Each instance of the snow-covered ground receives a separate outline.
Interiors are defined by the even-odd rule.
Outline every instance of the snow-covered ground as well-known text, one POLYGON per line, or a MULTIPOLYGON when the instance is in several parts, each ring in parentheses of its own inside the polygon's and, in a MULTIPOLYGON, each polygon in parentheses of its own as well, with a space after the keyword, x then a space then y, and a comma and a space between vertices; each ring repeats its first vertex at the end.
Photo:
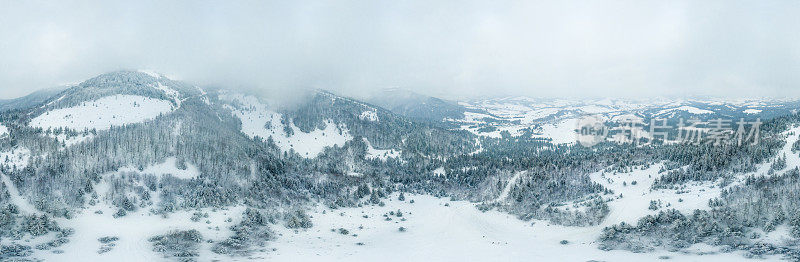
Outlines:
POLYGON ((338 125, 329 120, 325 122, 325 127, 322 129, 316 129, 307 133, 302 131, 292 123, 288 123, 289 127, 292 131, 292 134, 288 134, 285 130, 285 126, 282 122, 282 114, 272 111, 268 105, 262 103, 254 97, 242 96, 234 96, 233 100, 244 105, 238 109, 229 107, 232 111, 242 122, 242 132, 251 137, 251 138, 260 137, 265 140, 271 137, 275 143, 279 147, 285 152, 293 150, 302 156, 312 158, 323 152, 324 148, 336 145, 341 146, 352 138, 346 127, 338 125))
POLYGON ((401 154, 400 150, 392 149, 375 149, 369 142, 366 138, 364 140, 367 145, 367 151, 366 158, 371 159, 379 159, 384 161, 390 158, 400 158, 401 154))
MULTIPOLYGON (((499 261, 655 261, 664 255, 672 261, 740 261, 745 259, 740 253, 720 253, 712 255, 700 255, 663 251, 651 253, 634 253, 627 251, 603 251, 597 248, 596 239, 600 232, 600 227, 568 227, 551 225, 543 221, 525 222, 505 213, 495 211, 481 212, 471 202, 451 201, 424 195, 406 195, 406 201, 398 201, 394 194, 384 207, 372 206, 357 208, 329 209, 320 206, 311 214, 314 228, 296 231, 283 228, 276 230, 282 235, 269 246, 277 249, 256 256, 271 261, 499 261), (339 227, 349 231, 348 235, 339 234, 339 227), (388 213, 402 211, 402 218, 388 213), (569 244, 560 244, 560 240, 567 240, 569 244), (400 232, 400 227, 405 227, 405 232, 400 232), (392 220, 387 221, 384 213, 392 220)), ((716 247, 696 247, 699 252, 715 251, 716 247)))
POLYGON ((32 119, 30 123, 31 127, 39 127, 45 129, 52 129, 61 127, 80 131, 88 129, 106 130, 112 127, 144 122, 155 118, 160 115, 169 113, 174 110, 173 104, 165 100, 133 95, 115 95, 104 97, 93 101, 85 102, 77 106, 48 111, 32 119))
MULTIPOLYGON (((69 242, 58 248, 64 254, 54 254, 48 251, 37 251, 34 256, 45 261, 172 261, 153 251, 152 243, 147 240, 151 237, 164 234, 177 230, 198 230, 204 238, 219 241, 224 240, 232 234, 228 228, 238 222, 245 207, 238 206, 226 209, 203 209, 199 211, 210 214, 208 218, 203 218, 197 222, 190 220, 193 212, 181 211, 170 214, 168 218, 152 214, 147 211, 143 210, 129 214, 123 217, 115 218, 111 215, 116 210, 106 206, 87 209, 72 219, 56 219, 60 226, 75 229, 75 234, 71 236, 69 242), (111 251, 102 253, 97 252, 101 246, 98 238, 107 237, 119 237, 111 251), (94 213, 102 210, 102 214, 94 213)), ((230 260, 230 257, 213 253, 210 249, 212 244, 204 242, 200 244, 201 261, 230 260)))
POLYGON ((157 82, 155 86, 152 87, 154 88, 165 93, 168 97, 172 98, 173 101, 178 108, 180 107, 182 100, 179 98, 180 94, 178 91, 168 86, 163 85, 161 82, 157 82))
MULTIPOLYGON (((11 170, 15 170, 20 169, 28 165, 31 153, 29 149, 22 147, 16 147, 9 151, 0 152, 0 164, 7 167, 11 170)), ((31 203, 24 198, 18 191, 15 185, 7 175, 0 172, 0 180, 5 186, 9 193, 11 202, 19 207, 22 212, 26 214, 38 214, 38 213, 31 203)))
POLYGON ((577 134, 575 130, 577 127, 578 119, 567 119, 555 124, 545 124, 542 128, 542 135, 537 135, 534 137, 548 138, 552 139, 552 143, 557 144, 570 144, 575 142, 577 138, 577 134))
POLYGON ((527 172, 521 171, 520 172, 516 172, 507 182, 504 188, 501 192, 499 196, 493 201, 495 202, 499 202, 504 200, 509 197, 508 196, 511 190, 517 183, 519 179, 522 175, 526 173, 527 172))
POLYGON ((694 182, 684 185, 685 187, 679 190, 663 189, 651 190, 651 186, 657 178, 664 174, 658 172, 662 165, 658 164, 649 167, 635 169, 631 172, 622 173, 601 171, 590 174, 590 178, 604 187, 614 191, 614 195, 607 196, 610 212, 601 225, 608 226, 622 222, 634 224, 641 218, 649 214, 653 215, 664 209, 675 209, 685 214, 697 209, 708 209, 708 200, 720 196, 721 189, 711 182, 694 182), (660 208, 656 210, 647 209, 652 201, 660 202, 660 208))
POLYGON ((370 110, 369 110, 362 112, 362 113, 359 117, 359 119, 367 121, 379 121, 379 118, 376 111, 370 110))
POLYGON ((521 122, 524 124, 530 124, 535 122, 535 120, 536 120, 550 116, 557 113, 562 110, 555 108, 542 108, 544 109, 539 109, 530 111, 523 114, 523 119, 522 117, 521 122))
POLYGON ((31 154, 30 150, 26 148, 22 147, 16 147, 8 151, 0 152, 0 164, 8 167, 13 170, 22 168, 28 165, 28 161, 30 160, 31 154))
POLYGON ((0 138, 1 138, 8 134, 8 128, 1 124, 0 125, 0 138))
POLYGON ((20 194, 16 187, 8 176, 0 172, 0 181, 4 184, 6 189, 7 189, 10 196, 10 202, 18 207, 20 211, 24 214, 39 214, 36 208, 25 198, 20 194))
MULTIPOLYGON (((800 139, 800 126, 795 125, 781 134, 786 135, 786 142, 779 152, 770 160, 774 160, 778 157, 786 156, 786 167, 779 170, 774 170, 773 175, 779 175, 795 168, 800 168, 800 155, 791 151, 792 145, 800 139)), ((748 176, 770 176, 769 170, 772 168, 772 161, 765 161, 767 162, 756 165, 756 170, 752 172, 738 175, 734 181, 726 187, 729 188, 743 184, 748 176)))
POLYGON ((714 113, 713 111, 701 109, 695 107, 689 106, 682 106, 680 107, 662 110, 655 114, 656 115, 663 115, 670 112, 679 111, 684 111, 693 114, 710 114, 714 113))

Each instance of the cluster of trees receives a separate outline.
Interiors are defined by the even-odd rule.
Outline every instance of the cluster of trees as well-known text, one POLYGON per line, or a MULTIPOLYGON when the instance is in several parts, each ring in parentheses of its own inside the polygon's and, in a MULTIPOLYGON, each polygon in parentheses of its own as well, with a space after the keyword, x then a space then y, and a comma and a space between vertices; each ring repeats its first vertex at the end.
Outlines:
POLYGON ((254 249, 265 246, 267 241, 275 238, 275 234, 269 227, 276 223, 279 215, 268 211, 252 209, 246 209, 240 222, 230 228, 233 234, 230 238, 213 244, 212 251, 219 254, 225 254, 242 256, 250 254, 254 249))
POLYGON ((192 258, 199 256, 198 249, 199 245, 203 240, 202 234, 196 230, 181 230, 175 231, 163 235, 153 236, 147 240, 153 245, 153 251, 161 253, 166 257, 174 257, 179 258, 183 261, 196 261, 192 258))

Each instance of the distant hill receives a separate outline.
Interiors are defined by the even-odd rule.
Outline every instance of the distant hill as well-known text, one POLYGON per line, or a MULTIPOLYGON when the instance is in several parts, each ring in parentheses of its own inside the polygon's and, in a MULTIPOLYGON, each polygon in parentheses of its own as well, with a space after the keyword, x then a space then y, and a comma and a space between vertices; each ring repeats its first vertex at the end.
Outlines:
POLYGON ((0 112, 8 110, 23 109, 31 107, 39 104, 43 102, 47 99, 61 92, 70 86, 61 86, 39 90, 25 96, 17 98, 11 99, 4 99, 0 100, 0 112))

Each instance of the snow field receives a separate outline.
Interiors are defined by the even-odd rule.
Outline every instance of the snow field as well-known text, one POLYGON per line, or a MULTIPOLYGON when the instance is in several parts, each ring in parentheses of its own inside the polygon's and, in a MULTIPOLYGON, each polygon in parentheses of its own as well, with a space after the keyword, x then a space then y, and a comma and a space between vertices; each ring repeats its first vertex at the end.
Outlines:
POLYGON ((338 125, 329 120, 327 120, 323 129, 316 129, 308 133, 302 131, 293 123, 289 123, 289 127, 293 134, 288 134, 285 130, 285 126, 281 121, 282 115, 271 110, 268 105, 263 104, 253 97, 236 97, 235 100, 245 105, 240 109, 236 109, 229 107, 232 111, 242 122, 242 132, 252 138, 259 137, 265 140, 271 137, 275 143, 280 148, 285 152, 293 150, 304 157, 313 158, 320 154, 327 147, 331 147, 335 145, 341 146, 353 138, 347 131, 346 127, 338 125))
MULTIPOLYGON (((277 249, 260 255, 271 261, 492 261, 655 261, 661 256, 669 256, 671 261, 740 261, 744 258, 738 253, 721 253, 709 256, 659 251, 651 253, 635 253, 619 250, 602 252, 594 241, 599 236, 601 227, 567 227, 550 225, 543 221, 524 222, 506 213, 494 211, 480 212, 473 203, 461 201, 450 201, 425 195, 406 194, 406 201, 399 201, 394 193, 384 206, 367 206, 360 208, 329 209, 321 206, 311 213, 314 228, 295 231, 280 227, 275 230, 282 235, 270 246, 277 249), (398 209, 403 213, 402 217, 387 214, 398 209), (339 234, 339 227, 349 231, 348 235, 339 234), (569 240, 569 244, 561 245, 560 240, 569 240), (400 232, 399 227, 407 228, 405 232, 400 232), (386 222, 385 214, 393 220, 386 222)), ((713 247, 696 247, 703 252, 714 251, 713 247)))
POLYGON ((106 130, 112 127, 144 122, 155 118, 163 114, 169 113, 175 109, 173 105, 169 101, 134 95, 114 95, 91 101, 85 102, 80 105, 72 107, 52 110, 44 113, 32 119, 29 125, 33 127, 38 127, 44 129, 64 128, 82 131, 88 129, 106 130))
POLYGON ((1 124, 0 125, 0 138, 1 138, 8 134, 8 128, 1 124))

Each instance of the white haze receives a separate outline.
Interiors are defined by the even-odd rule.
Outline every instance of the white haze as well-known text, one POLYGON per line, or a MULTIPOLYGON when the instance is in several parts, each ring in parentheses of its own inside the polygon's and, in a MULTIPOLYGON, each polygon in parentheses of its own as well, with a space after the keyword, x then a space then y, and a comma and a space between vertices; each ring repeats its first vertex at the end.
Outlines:
POLYGON ((511 95, 554 96, 636 97, 657 95, 766 96, 800 96, 800 2, 790 1, 376 1, 0 1, 0 98, 18 97, 35 90, 83 80, 100 73, 123 69, 150 69, 200 84, 284 93, 299 88, 320 88, 356 96, 381 88, 398 87, 446 98, 511 95))

